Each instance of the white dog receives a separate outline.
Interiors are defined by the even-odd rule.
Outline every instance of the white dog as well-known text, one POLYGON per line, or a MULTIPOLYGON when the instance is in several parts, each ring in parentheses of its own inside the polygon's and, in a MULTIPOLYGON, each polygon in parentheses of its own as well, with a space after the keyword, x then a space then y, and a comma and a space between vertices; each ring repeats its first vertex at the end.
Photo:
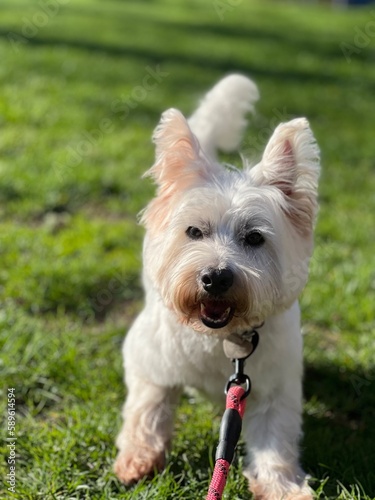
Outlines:
POLYGON ((313 495, 298 461, 302 406, 302 343, 298 297, 306 282, 313 245, 313 230, 317 209, 317 188, 319 173, 319 152, 307 120, 302 118, 280 124, 271 137, 260 162, 252 167, 245 162, 243 170, 220 165, 215 157, 217 149, 228 151, 237 147, 246 123, 244 114, 252 109, 259 95, 255 84, 244 76, 232 75, 220 81, 207 95, 194 115, 187 121, 179 111, 171 109, 164 113, 153 137, 156 147, 156 162, 148 173, 158 185, 157 194, 144 211, 142 221, 146 228, 144 247, 144 270, 145 306, 127 335, 124 347, 125 372, 128 395, 124 410, 124 424, 117 440, 119 452, 115 465, 116 474, 124 483, 131 483, 162 468, 172 435, 174 410, 183 386, 193 386, 214 399, 224 402, 223 387, 233 369, 222 348, 223 340, 233 334, 241 335, 259 325, 259 345, 245 366, 253 386, 244 419, 244 434, 247 446, 248 466, 245 472, 255 498, 264 500, 311 499, 313 495))

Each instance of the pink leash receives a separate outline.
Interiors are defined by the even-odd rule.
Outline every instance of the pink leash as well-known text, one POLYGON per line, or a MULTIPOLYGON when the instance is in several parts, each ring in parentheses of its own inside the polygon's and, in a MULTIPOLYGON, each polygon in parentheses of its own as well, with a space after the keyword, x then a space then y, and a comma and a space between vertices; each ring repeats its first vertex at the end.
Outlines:
POLYGON ((224 350, 228 358, 232 359, 235 365, 235 373, 229 378, 226 388, 226 409, 223 416, 220 428, 220 436, 218 445, 216 450, 214 471, 206 498, 206 500, 221 500, 228 476, 229 469, 234 457, 235 450, 241 433, 242 423, 246 405, 246 399, 251 390, 251 382, 249 377, 244 372, 245 361, 255 350, 258 344, 259 336, 257 331, 254 328, 252 331, 236 337, 234 336, 224 344, 224 350))
POLYGON ((226 400, 226 410, 223 417, 220 433, 220 440, 216 455, 215 467, 207 495, 206 500, 217 500, 221 499, 227 480, 229 468, 232 461, 236 445, 238 441, 241 430, 241 426, 246 404, 245 393, 245 389, 238 385, 234 385, 229 388, 226 400), (223 455, 226 458, 218 458, 223 455))

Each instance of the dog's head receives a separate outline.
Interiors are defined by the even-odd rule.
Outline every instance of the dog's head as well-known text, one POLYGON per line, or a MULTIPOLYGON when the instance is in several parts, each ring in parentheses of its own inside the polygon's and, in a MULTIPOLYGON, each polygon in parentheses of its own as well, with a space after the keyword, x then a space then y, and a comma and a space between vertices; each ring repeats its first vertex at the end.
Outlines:
POLYGON ((147 230, 144 251, 145 272, 159 292, 165 304, 175 312, 179 319, 199 331, 226 335, 247 329, 288 307, 297 299, 307 280, 309 259, 312 251, 313 228, 317 210, 317 187, 319 172, 319 151, 306 119, 296 119, 278 126, 265 149, 261 162, 252 168, 247 165, 241 171, 231 167, 225 167, 206 158, 182 113, 172 109, 164 113, 154 135, 156 147, 156 162, 148 172, 158 185, 157 194, 144 211, 142 220, 147 230))

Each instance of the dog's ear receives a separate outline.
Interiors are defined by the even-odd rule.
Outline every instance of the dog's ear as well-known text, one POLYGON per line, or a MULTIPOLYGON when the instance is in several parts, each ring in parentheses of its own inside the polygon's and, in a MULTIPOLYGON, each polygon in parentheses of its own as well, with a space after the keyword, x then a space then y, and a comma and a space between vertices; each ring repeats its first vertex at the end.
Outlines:
POLYGON ((155 163, 145 175, 152 177, 158 186, 157 195, 148 205, 142 215, 141 221, 149 229, 162 227, 168 222, 171 206, 171 202, 177 193, 208 180, 210 176, 210 166, 201 149, 198 140, 192 132, 182 113, 175 109, 168 109, 162 116, 153 136, 153 141, 156 147, 156 156, 155 163))
POLYGON ((152 177, 159 187, 158 195, 177 189, 181 190, 204 179, 208 179, 208 164, 201 151, 198 140, 192 132, 185 118, 180 111, 174 109, 170 109, 163 113, 160 122, 154 132, 153 138, 156 148, 155 163, 146 174, 152 177))
POLYGON ((317 211, 317 192, 320 167, 319 150, 307 120, 303 117, 279 125, 274 132, 267 145, 260 164, 251 171, 252 178, 257 185, 273 186, 279 189, 284 196, 285 204, 284 209, 299 232, 304 235, 311 234, 317 211))

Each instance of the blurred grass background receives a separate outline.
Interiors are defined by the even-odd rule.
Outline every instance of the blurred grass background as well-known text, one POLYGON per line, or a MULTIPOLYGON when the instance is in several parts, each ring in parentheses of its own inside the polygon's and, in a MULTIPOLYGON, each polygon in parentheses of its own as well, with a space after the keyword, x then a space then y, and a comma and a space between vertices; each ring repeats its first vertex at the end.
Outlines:
MULTIPOLYGON (((177 417, 176 436, 167 471, 152 480, 127 489, 118 483, 111 470, 115 454, 114 439, 120 425, 120 408, 124 398, 120 349, 127 328, 141 306, 140 253, 143 232, 135 218, 154 191, 152 185, 139 177, 154 161, 150 137, 163 109, 174 106, 189 114, 203 93, 222 76, 235 70, 254 77, 262 97, 243 144, 244 154, 257 159, 276 124, 297 116, 308 117, 322 151, 321 205, 310 281, 302 297, 305 340, 305 437, 302 444, 303 466, 313 478, 318 498, 375 499, 375 394, 374 390, 375 214, 375 10, 370 7, 356 10, 333 10, 327 5, 258 1, 249 2, 181 0, 106 1, 88 0, 0 1, 0 359, 2 436, 6 437, 6 388, 15 386, 17 401, 17 494, 7 491, 7 444, 2 440, 0 491, 1 498, 86 499, 195 499, 205 496, 216 440, 220 413, 198 397, 186 396, 177 417)), ((240 453, 228 484, 226 498, 251 498, 241 474, 243 458, 240 453)), ((226 159, 239 166, 241 158, 235 155, 226 159)))

